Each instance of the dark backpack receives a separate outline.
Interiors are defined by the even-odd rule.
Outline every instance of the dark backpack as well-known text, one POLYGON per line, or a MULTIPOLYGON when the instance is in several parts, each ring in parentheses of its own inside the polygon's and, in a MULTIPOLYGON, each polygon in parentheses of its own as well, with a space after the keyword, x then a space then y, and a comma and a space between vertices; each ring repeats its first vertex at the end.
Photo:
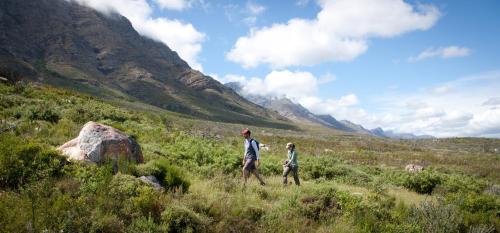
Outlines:
POLYGON ((254 154, 255 156, 256 152, 255 153, 254 149, 252 145, 252 141, 255 141, 257 147, 257 151, 261 150, 260 149, 260 143, 256 140, 252 138, 251 140, 250 138, 249 147, 249 151, 254 152, 251 154, 254 154))

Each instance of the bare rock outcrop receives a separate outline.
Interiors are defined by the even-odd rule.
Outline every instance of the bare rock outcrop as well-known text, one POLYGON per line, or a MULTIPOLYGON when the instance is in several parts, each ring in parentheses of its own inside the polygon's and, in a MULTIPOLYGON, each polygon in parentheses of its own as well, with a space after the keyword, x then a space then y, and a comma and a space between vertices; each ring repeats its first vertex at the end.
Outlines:
POLYGON ((414 164, 408 164, 405 168, 406 171, 409 172, 419 172, 423 171, 424 167, 420 165, 414 164))
POLYGON ((71 160, 80 160, 98 163, 110 160, 124 159, 141 163, 143 162, 143 156, 139 144, 132 138, 126 135, 113 127, 90 121, 84 125, 77 138, 74 139, 57 148, 60 152, 71 160))

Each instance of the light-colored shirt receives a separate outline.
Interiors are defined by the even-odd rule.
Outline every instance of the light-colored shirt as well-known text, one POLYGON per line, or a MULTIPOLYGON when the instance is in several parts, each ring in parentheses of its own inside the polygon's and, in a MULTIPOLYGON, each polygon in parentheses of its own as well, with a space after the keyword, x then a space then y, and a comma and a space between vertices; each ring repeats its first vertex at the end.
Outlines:
POLYGON ((293 167, 297 167, 298 165, 297 156, 297 152, 295 150, 291 151, 289 149, 288 153, 288 157, 289 163, 287 163, 293 167))
MULTIPOLYGON (((259 150, 255 141, 256 140, 252 140, 252 144, 251 142, 253 148, 255 152, 256 160, 259 160, 259 150)), ((252 139, 245 139, 244 146, 245 150, 244 157, 249 153, 250 140, 252 139)))

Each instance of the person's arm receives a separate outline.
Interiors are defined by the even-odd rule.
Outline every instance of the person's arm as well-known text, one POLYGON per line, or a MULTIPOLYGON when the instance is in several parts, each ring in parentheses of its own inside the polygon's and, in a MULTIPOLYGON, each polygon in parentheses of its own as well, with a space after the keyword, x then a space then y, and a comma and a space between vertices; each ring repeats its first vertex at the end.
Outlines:
POLYGON ((290 164, 294 161, 296 160, 296 155, 297 157, 296 152, 297 151, 292 151, 291 154, 291 156, 289 160, 289 164, 290 164))
POLYGON ((242 161, 243 166, 245 163, 245 159, 247 151, 246 141, 245 140, 244 147, 244 151, 242 161))

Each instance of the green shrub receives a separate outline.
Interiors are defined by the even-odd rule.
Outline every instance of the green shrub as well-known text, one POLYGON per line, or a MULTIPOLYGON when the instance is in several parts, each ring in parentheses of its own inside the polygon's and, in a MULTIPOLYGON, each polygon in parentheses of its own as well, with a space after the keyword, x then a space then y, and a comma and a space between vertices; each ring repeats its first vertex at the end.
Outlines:
POLYGON ((93 194, 97 193, 101 189, 106 188, 107 184, 110 182, 113 177, 113 170, 108 166, 99 166, 95 164, 87 164, 83 165, 76 163, 71 165, 67 167, 66 173, 68 176, 75 177, 79 181, 80 185, 80 192, 89 194, 93 194))
POLYGON ((125 223, 118 216, 111 214, 104 214, 100 215, 94 216, 93 217, 92 225, 90 227, 90 232, 103 233, 121 233, 125 231, 125 223))
POLYGON ((138 195, 132 198, 133 208, 137 211, 143 216, 147 216, 153 219, 158 222, 160 221, 161 214, 164 210, 164 203, 157 191, 156 191, 151 187, 147 186, 143 186, 138 189, 138 195))
POLYGON ((460 206, 462 209, 472 213, 483 212, 481 213, 486 213, 491 212, 500 211, 500 200, 497 196, 486 194, 482 194, 470 193, 465 196, 465 197, 463 201, 460 206))
POLYGON ((445 204, 441 199, 437 203, 431 202, 424 202, 417 208, 413 208, 411 215, 411 220, 421 227, 422 232, 459 232, 459 230, 463 228, 463 218, 458 208, 454 205, 449 204, 445 204))
POLYGON ((425 194, 431 194, 435 187, 442 182, 442 177, 437 174, 431 170, 426 170, 416 173, 406 173, 400 177, 403 186, 418 193, 425 194))
POLYGON ((40 106, 32 107, 28 108, 27 113, 27 118, 32 121, 37 120, 46 121, 52 123, 57 123, 60 119, 60 115, 51 107, 44 105, 38 105, 40 106))
POLYGON ((38 144, 27 141, 14 136, 6 135, 0 135, 0 187, 4 187, 15 188, 30 181, 36 181, 42 178, 47 177, 57 176, 61 175, 66 160, 55 151, 44 147, 38 144))
POLYGON ((160 225, 156 224, 152 217, 148 217, 142 216, 138 218, 133 220, 131 224, 127 227, 127 232, 134 233, 154 233, 165 232, 167 231, 163 225, 160 225))
POLYGON ((300 199, 300 211, 304 216, 308 218, 316 221, 325 220, 329 219, 335 216, 338 216, 342 214, 342 209, 340 205, 335 198, 333 192, 328 192, 328 193, 306 196, 300 199))
POLYGON ((473 177, 460 175, 450 175, 444 178, 442 183, 437 187, 442 194, 449 193, 455 193, 457 192, 468 193, 472 192, 477 193, 481 193, 487 186, 486 182, 480 180, 473 177))
POLYGON ((109 189, 105 192, 111 197, 118 200, 128 200, 132 197, 138 196, 139 189, 142 185, 142 182, 135 177, 134 176, 118 173, 113 178, 109 184, 109 189))
POLYGON ((166 226, 167 232, 204 232, 206 229, 205 225, 206 225, 205 221, 197 214, 191 210, 185 207, 174 205, 170 205, 172 206, 167 207, 165 211, 161 215, 162 220, 162 224, 166 226))
POLYGON ((163 186, 170 190, 179 190, 182 192, 188 191, 190 185, 189 181, 185 178, 185 174, 177 167, 170 164, 167 159, 160 159, 151 161, 146 164, 142 164, 137 166, 136 175, 141 176, 153 175, 161 182, 163 186))

